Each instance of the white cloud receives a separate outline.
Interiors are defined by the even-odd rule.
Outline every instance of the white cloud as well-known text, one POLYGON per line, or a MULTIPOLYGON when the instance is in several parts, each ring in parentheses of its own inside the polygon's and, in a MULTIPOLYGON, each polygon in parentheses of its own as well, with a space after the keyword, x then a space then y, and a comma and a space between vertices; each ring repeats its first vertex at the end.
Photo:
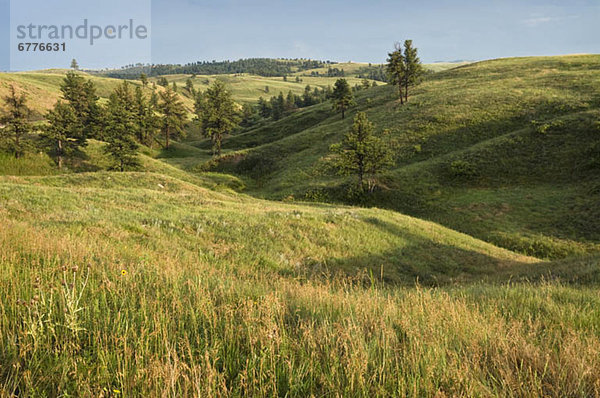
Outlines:
POLYGON ((535 16, 521 21, 525 26, 532 27, 537 27, 544 24, 558 22, 570 19, 575 19, 579 17, 575 16, 565 16, 559 17, 539 16, 535 16))

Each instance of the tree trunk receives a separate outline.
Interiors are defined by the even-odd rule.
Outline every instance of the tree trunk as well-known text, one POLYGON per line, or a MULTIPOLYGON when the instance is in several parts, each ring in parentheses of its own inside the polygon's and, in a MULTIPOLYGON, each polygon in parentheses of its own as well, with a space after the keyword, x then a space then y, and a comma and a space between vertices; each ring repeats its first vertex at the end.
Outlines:
POLYGON ((345 108, 342 106, 341 110, 342 114, 342 119, 346 118, 345 117, 345 108))
POLYGON ((170 129, 167 125, 166 132, 166 149, 169 149, 169 143, 170 133, 170 129))
POLYGON ((217 137, 217 155, 220 156, 221 154, 221 147, 222 137, 223 136, 219 135, 217 137))
POLYGON ((407 104, 408 100, 408 90, 409 86, 407 82, 405 85, 405 101, 407 104))
POLYGON ((404 102, 403 97, 404 99, 404 96, 402 82, 398 84, 399 95, 401 103, 402 106, 404 102))
POLYGON ((62 139, 61 141, 59 138, 58 143, 58 152, 57 156, 58 162, 58 168, 61 169, 62 169, 63 159, 62 155, 63 151, 62 139))

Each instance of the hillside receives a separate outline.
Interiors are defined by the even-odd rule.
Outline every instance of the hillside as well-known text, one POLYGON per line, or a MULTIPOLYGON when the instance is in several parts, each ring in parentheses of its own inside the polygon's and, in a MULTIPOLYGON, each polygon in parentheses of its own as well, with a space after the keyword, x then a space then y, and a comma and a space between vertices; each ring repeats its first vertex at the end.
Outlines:
POLYGON ((515 280, 539 280, 558 276, 575 283, 597 283, 598 263, 546 263, 510 252, 440 226, 389 211, 324 205, 274 203, 227 192, 221 193, 163 174, 102 172, 48 177, 1 177, 0 182, 0 287, 0 387, 10 395, 51 395, 58 390, 77 395, 155 395, 168 391, 174 395, 319 395, 332 390, 361 395, 450 395, 527 394, 588 396, 598 392, 600 307, 596 290, 555 284, 514 285, 515 280), (426 285, 455 286, 437 290, 392 287, 417 281, 426 285), (501 282, 513 280, 512 287, 475 283, 479 281, 501 282))
MULTIPOLYGON (((290 396, 433 396, 600 397, 600 231, 599 116, 600 55, 486 61, 428 75, 403 108, 399 106, 393 87, 381 86, 357 91, 357 105, 344 120, 332 112, 331 103, 322 103, 226 137, 221 158, 211 159, 210 144, 190 125, 189 138, 167 150, 141 147, 137 171, 111 172, 103 141, 89 140, 83 155, 61 172, 46 154, 32 152, 19 159, 0 155, 0 396, 290 396), (324 162, 329 146, 342 138, 357 110, 364 110, 380 131, 388 129, 397 157, 397 166, 383 176, 381 187, 368 199, 358 202, 345 195, 350 179, 328 172, 324 162)), ((58 92, 62 70, 0 75, 0 88, 13 81, 29 93, 39 116, 58 92)), ((224 75, 239 101, 250 100, 268 78, 224 75)), ((93 76, 102 97, 120 80, 93 76)), ((169 79, 187 79, 186 75, 169 75, 169 79)))
MULTIPOLYGON (((387 130, 397 143, 397 167, 383 177, 383 187, 364 204, 392 209, 435 221, 501 246, 543 258, 556 258, 599 251, 600 229, 595 221, 600 216, 598 158, 600 138, 597 122, 600 117, 597 94, 600 90, 599 55, 580 56, 506 59, 476 63, 428 76, 413 92, 409 105, 399 107, 393 88, 382 86, 359 92, 355 110, 364 110, 380 131, 387 130)), ((344 120, 330 111, 330 104, 319 104, 279 121, 232 137, 223 145, 229 152, 214 166, 200 167, 232 173, 245 179, 251 194, 272 199, 292 199, 344 202, 344 185, 350 180, 322 173, 322 158, 327 155, 329 146, 339 141, 352 122, 352 115, 344 120)), ((205 142, 195 142, 196 147, 206 148, 205 142)))

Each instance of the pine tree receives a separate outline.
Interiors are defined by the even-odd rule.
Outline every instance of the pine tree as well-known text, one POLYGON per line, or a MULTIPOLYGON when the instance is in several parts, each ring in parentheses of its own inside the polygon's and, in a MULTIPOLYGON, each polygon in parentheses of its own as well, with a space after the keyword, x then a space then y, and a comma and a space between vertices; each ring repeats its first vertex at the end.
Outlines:
POLYGON ((363 89, 369 89, 371 86, 370 82, 368 81, 370 80, 364 79, 361 81, 361 85, 363 89))
POLYGON ((140 81, 141 81, 143 86, 146 87, 148 83, 148 78, 146 74, 142 72, 140 75, 140 81))
POLYGON ((75 60, 77 59, 72 59, 70 67, 71 67, 71 69, 75 70, 79 70, 79 66, 77 61, 75 60))
POLYGON ((151 147, 154 141, 158 125, 158 119, 155 114, 155 108, 150 100, 149 102, 143 94, 142 90, 139 86, 135 88, 134 99, 134 114, 136 129, 136 136, 139 142, 143 144, 151 147))
POLYGON ((354 119, 353 126, 347 134, 342 142, 331 146, 331 151, 335 156, 333 163, 340 173, 345 175, 354 174, 357 178, 357 186, 359 193, 364 192, 365 184, 369 192, 373 191, 377 183, 377 176, 383 171, 393 166, 393 154, 388 143, 379 137, 375 136, 373 124, 369 120, 364 112, 358 112, 354 119))
POLYGON ((9 86, 9 95, 5 96, 4 100, 7 107, 6 114, 0 119, 0 123, 5 126, 0 129, 0 137, 9 152, 12 152, 16 159, 23 156, 30 143, 26 140, 27 134, 31 131, 31 127, 28 121, 28 118, 31 112, 26 104, 27 100, 25 93, 18 94, 14 86, 9 86))
POLYGON ((77 73, 70 71, 66 75, 61 86, 62 98, 67 101, 74 111, 77 118, 78 127, 80 131, 78 135, 84 140, 90 137, 101 138, 99 135, 101 120, 101 110, 97 103, 98 99, 95 86, 91 80, 87 80, 77 73))
POLYGON ((406 40, 404 44, 405 77, 404 82, 405 102, 408 102, 409 91, 409 87, 418 84, 424 72, 424 71, 417 53, 418 52, 417 48, 413 47, 412 40, 406 40))
POLYGON ((396 42, 394 51, 388 54, 387 65, 387 69, 388 79, 391 84, 398 86, 399 97, 402 105, 404 102, 404 84, 406 77, 406 66, 402 49, 401 45, 396 42))
POLYGON ((263 118, 267 118, 271 117, 272 111, 272 109, 268 101, 267 101, 262 97, 260 97, 258 101, 259 115, 263 118))
POLYGON ((184 129, 186 122, 187 113, 183 104, 176 93, 168 88, 159 94, 160 98, 158 109, 162 114, 162 117, 159 123, 161 130, 165 137, 165 148, 169 149, 171 139, 184 135, 184 129))
POLYGON ((123 84, 119 85, 109 97, 109 101, 106 107, 105 126, 106 135, 105 139, 107 144, 104 150, 114 160, 114 168, 122 172, 129 168, 139 166, 137 151, 139 147, 135 139, 135 133, 138 126, 136 125, 135 102, 133 94, 126 80, 123 84))
POLYGON ((60 99, 51 110, 47 113, 46 117, 48 124, 43 127, 41 136, 45 145, 49 150, 49 154, 55 158, 59 169, 62 169, 65 158, 72 156, 78 152, 86 143, 78 124, 78 120, 74 110, 70 104, 63 102, 60 99))
POLYGON ((334 89, 332 93, 332 97, 334 102, 334 108, 342 113, 342 119, 346 118, 345 117, 345 113, 348 108, 354 104, 354 99, 351 88, 346 80, 342 78, 337 80, 334 86, 334 89))
POLYGON ((237 127, 238 123, 238 116, 235 104, 230 94, 226 89, 225 84, 221 80, 217 80, 204 92, 204 108, 199 116, 204 134, 211 139, 213 150, 213 155, 220 155, 223 136, 237 127))
POLYGON ((189 77, 186 81, 186 90, 192 95, 196 94, 195 93, 195 90, 192 79, 190 78, 189 77))

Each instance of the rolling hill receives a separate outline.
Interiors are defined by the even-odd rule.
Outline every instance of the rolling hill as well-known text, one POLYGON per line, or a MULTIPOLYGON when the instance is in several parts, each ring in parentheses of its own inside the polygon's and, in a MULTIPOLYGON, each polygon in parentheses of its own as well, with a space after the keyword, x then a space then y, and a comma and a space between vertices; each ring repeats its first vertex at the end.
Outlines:
MULTIPOLYGON (((600 91, 598 66, 600 55, 504 59, 471 64, 429 76, 414 90, 408 106, 399 106, 392 87, 375 87, 358 93, 356 110, 365 111, 379 131, 387 130, 396 143, 397 167, 383 176, 381 189, 368 199, 365 205, 388 208, 435 221, 501 246, 539 257, 558 258, 599 251, 600 229, 595 221, 600 216, 598 158, 600 142, 598 95, 600 91)), ((228 152, 220 160, 198 165, 198 168, 232 173, 244 179, 251 194, 266 198, 346 202, 344 191, 350 180, 323 172, 323 160, 331 144, 339 141, 352 122, 352 116, 343 120, 332 112, 329 104, 321 104, 298 112, 284 119, 231 137, 224 145, 228 152)), ((203 141, 192 143, 203 150, 208 146, 203 141)))
MULTIPOLYGON (((383 176, 380 189, 365 201, 354 203, 345 193, 350 179, 326 172, 324 161, 331 143, 338 142, 353 120, 332 113, 330 102, 303 109, 277 121, 267 121, 226 139, 222 158, 211 159, 209 143, 193 134, 167 151, 142 147, 139 171, 110 173, 102 142, 90 141, 80 162, 60 174, 49 157, 34 152, 19 160, 0 156, 0 396, 324 396, 335 392, 342 396, 600 396, 600 259, 598 141, 600 55, 485 61, 430 75, 413 92, 409 104, 400 108, 393 87, 381 86, 358 91, 356 110, 364 110, 380 131, 386 129, 393 139, 398 165, 383 176)), ((0 75, 0 88, 12 80, 29 91, 40 115, 58 89, 62 71, 0 75)), ((240 79, 237 100, 250 99, 265 80, 249 76, 231 76, 240 79), (244 95, 243 79, 254 79, 244 95)), ((120 80, 96 77, 101 96, 120 80)))

